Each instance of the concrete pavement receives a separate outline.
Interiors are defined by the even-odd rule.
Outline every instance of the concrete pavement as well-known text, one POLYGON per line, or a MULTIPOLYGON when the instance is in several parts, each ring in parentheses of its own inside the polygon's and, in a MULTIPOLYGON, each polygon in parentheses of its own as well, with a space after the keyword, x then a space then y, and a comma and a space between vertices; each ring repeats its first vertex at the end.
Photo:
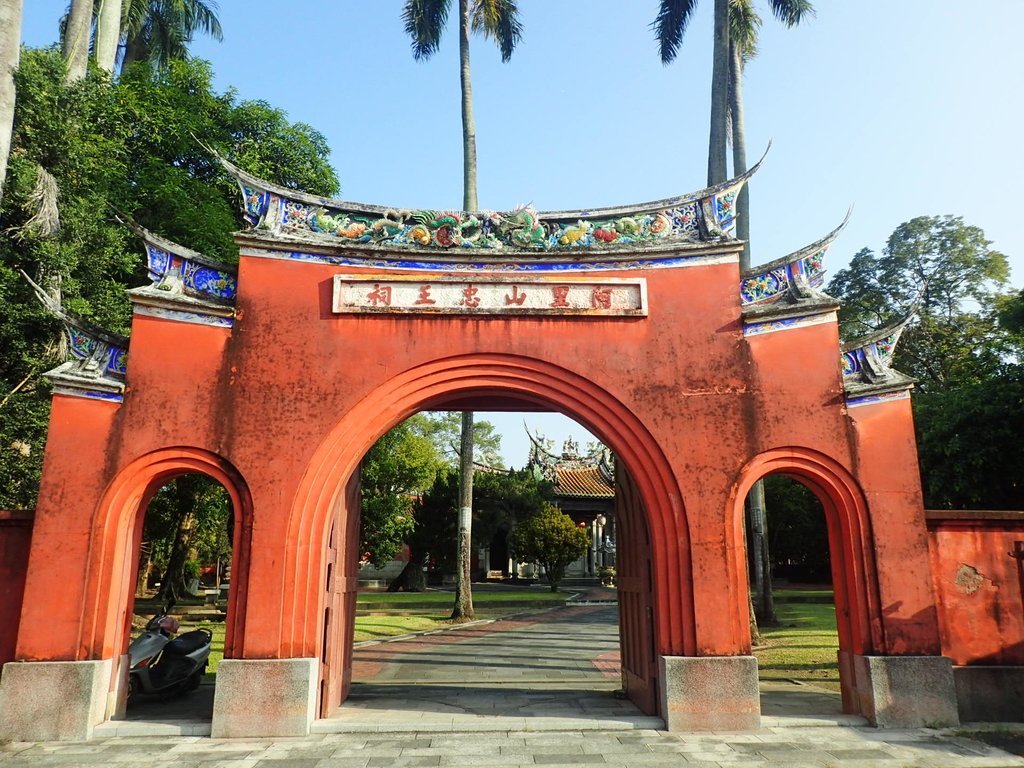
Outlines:
POLYGON ((333 717, 315 722, 312 735, 299 739, 218 740, 194 734, 209 733, 210 688, 172 702, 152 701, 130 713, 131 720, 104 724, 90 743, 0 745, 0 767, 171 763, 177 768, 370 768, 376 766, 536 766, 540 765, 677 766, 836 766, 892 768, 1024 767, 1024 760, 949 730, 878 730, 867 727, 862 719, 841 715, 837 694, 785 683, 762 685, 762 729, 753 733, 667 734, 660 720, 645 715, 616 693, 619 686, 617 616, 614 606, 580 606, 389 642, 364 644, 355 652, 353 694, 333 717))

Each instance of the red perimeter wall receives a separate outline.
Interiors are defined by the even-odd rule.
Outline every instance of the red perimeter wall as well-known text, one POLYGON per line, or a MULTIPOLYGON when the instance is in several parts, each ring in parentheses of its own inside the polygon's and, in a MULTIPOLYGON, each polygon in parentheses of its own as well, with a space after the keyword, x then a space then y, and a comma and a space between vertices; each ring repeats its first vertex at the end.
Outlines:
POLYGON ((22 607, 32 532, 33 512, 0 510, 0 665, 14 659, 20 614, 22 607))
POLYGON ((1012 555, 1018 548, 1024 551, 1024 512, 927 511, 927 520, 934 587, 939 613, 942 650, 957 665, 1024 665, 1024 598, 1020 560, 1012 555))

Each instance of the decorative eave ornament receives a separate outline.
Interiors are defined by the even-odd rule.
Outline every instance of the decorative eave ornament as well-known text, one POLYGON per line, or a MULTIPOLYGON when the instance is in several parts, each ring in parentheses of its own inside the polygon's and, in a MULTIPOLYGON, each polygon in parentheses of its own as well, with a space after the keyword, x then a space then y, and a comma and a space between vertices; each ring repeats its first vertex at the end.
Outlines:
POLYGON ((161 237, 126 218, 121 221, 141 239, 145 246, 150 285, 127 291, 137 314, 190 323, 227 327, 232 325, 237 294, 237 267, 211 258, 161 237))
POLYGON ((68 349, 72 359, 43 374, 54 383, 54 392, 93 399, 122 402, 127 368, 128 341, 126 337, 103 330, 64 310, 49 294, 22 271, 22 275, 29 283, 43 306, 62 321, 68 340, 68 349))
POLYGON ((839 302, 822 291, 825 272, 824 258, 828 249, 849 222, 849 211, 842 223, 823 238, 788 255, 765 264, 741 272, 740 294, 745 336, 752 336, 775 331, 835 321, 839 302))
POLYGON ((742 307, 760 307, 781 303, 795 304, 807 300, 818 299, 826 295, 819 290, 824 282, 825 269, 824 260, 827 250, 847 225, 852 211, 848 211, 842 223, 831 232, 817 241, 777 260, 745 270, 741 275, 740 293, 742 307))
POLYGON ((249 174, 218 155, 223 168, 236 179, 241 191, 243 214, 253 229, 312 242, 369 248, 382 247, 423 252, 465 249, 551 253, 592 249, 601 252, 663 244, 718 242, 728 238, 735 228, 735 200, 744 183, 756 172, 764 158, 739 177, 688 195, 636 205, 585 210, 538 212, 528 205, 504 213, 490 212, 411 210, 333 200, 279 187, 249 174))
POLYGON ((909 396, 909 390, 915 385, 915 379, 891 368, 897 342, 914 315, 914 309, 902 319, 883 328, 841 346, 841 359, 844 388, 849 406, 865 404, 883 399, 892 399, 909 396))

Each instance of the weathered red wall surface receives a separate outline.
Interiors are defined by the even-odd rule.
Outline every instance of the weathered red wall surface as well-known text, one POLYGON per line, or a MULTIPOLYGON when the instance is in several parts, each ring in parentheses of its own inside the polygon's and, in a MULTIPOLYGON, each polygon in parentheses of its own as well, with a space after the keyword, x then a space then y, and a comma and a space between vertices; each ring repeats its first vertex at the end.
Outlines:
POLYGON ((247 571, 233 574, 233 593, 243 595, 233 617, 234 655, 256 658, 318 656, 323 611, 327 534, 341 490, 366 450, 380 434, 414 411, 459 402, 483 408, 497 398, 562 411, 601 436, 629 470, 646 511, 652 552, 656 652, 667 655, 730 655, 750 652, 740 510, 747 487, 766 471, 789 471, 831 500, 834 545, 844 548, 857 628, 854 652, 924 653, 938 645, 908 408, 900 401, 863 406, 852 420, 843 399, 835 321, 743 338, 736 261, 643 271, 601 272, 602 278, 645 276, 648 282, 648 318, 336 315, 331 312, 331 278, 357 269, 242 255, 237 318, 233 330, 135 316, 125 401, 121 406, 56 397, 39 512, 42 537, 35 545, 18 656, 57 659, 101 657, 122 648, 135 511, 159 478, 145 456, 188 448, 218 467, 245 507, 240 516, 252 537, 247 571), (884 542, 875 555, 866 547, 873 527, 884 542), (900 583, 908 566, 921 583, 900 583), (102 521, 89 548, 92 522, 102 521))
POLYGON ((1024 665, 1024 601, 1020 572, 1020 561, 1012 555, 1019 548, 1024 549, 1024 512, 938 512, 928 511, 929 542, 935 593, 938 601, 943 653, 959 665, 1024 665))
POLYGON ((33 512, 0 510, 0 665, 15 658, 15 649, 29 557, 33 520, 33 512))

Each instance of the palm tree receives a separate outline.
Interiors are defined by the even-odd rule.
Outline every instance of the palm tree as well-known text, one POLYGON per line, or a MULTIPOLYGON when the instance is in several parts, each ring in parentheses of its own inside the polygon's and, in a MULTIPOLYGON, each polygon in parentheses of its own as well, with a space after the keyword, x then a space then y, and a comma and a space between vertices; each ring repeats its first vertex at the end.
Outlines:
MULTIPOLYGON (((743 50, 749 51, 748 60, 756 49, 756 34, 761 21, 752 7, 752 0, 715 0, 714 42, 712 81, 711 125, 709 142, 708 185, 715 184, 727 179, 727 153, 728 121, 733 117, 734 166, 736 162, 735 141, 738 129, 742 147, 742 96, 739 88, 733 89, 733 102, 738 108, 730 108, 730 85, 735 84, 742 75, 743 50), (740 45, 734 48, 729 42, 735 33, 741 37, 740 45)), ((674 60, 682 43, 685 32, 698 0, 660 0, 658 13, 652 24, 662 62, 666 64, 674 60)), ((796 25, 806 16, 815 13, 809 0, 769 0, 772 13, 789 27, 796 25)), ((738 237, 748 240, 743 204, 738 202, 738 237)), ((742 173, 746 165, 744 156, 741 160, 742 169, 734 167, 734 175, 742 173)))
MULTIPOLYGON (((707 181, 709 186, 725 181, 727 177, 727 138, 729 43, 729 0, 715 0, 714 10, 712 86, 707 181)), ((674 60, 682 43, 684 34, 699 0, 660 0, 658 13, 652 25, 659 48, 661 61, 666 65, 674 60)))
POLYGON ((122 23, 122 35, 125 47, 122 69, 137 61, 148 61, 158 68, 165 67, 171 60, 187 58, 188 46, 196 32, 204 32, 219 41, 223 39, 222 28, 216 15, 217 7, 215 0, 123 0, 122 23))
POLYGON ((16 94, 14 72, 18 67, 20 52, 20 39, 23 4, 22 0, 0 0, 0 202, 2 202, 8 160, 11 146, 16 94))
MULTIPOLYGON (((473 113, 470 56, 470 32, 475 31, 493 39, 499 47, 503 62, 508 62, 522 35, 516 0, 459 0, 459 37, 464 166, 464 186, 463 211, 475 211, 479 209, 477 190, 476 128, 473 113)), ((462 415, 460 516, 455 604, 452 619, 464 619, 473 617, 472 593, 469 581, 473 468, 473 413, 465 410, 462 415)), ((404 30, 411 36, 414 59, 427 60, 439 49, 440 39, 449 14, 451 0, 407 0, 403 9, 404 30)))
MULTIPOLYGON (((519 21, 517 3, 513 0, 459 0, 459 33, 464 162, 464 191, 463 210, 476 211, 479 207, 477 198, 475 124, 473 113, 470 58, 470 31, 478 32, 494 40, 500 49, 503 62, 508 62, 522 35, 522 27, 519 21)), ((403 9, 404 30, 411 36, 414 59, 427 60, 439 49, 440 39, 449 14, 450 0, 407 0, 403 9)))
MULTIPOLYGON (((751 0, 727 0, 726 18, 721 18, 723 0, 715 0, 715 37, 708 184, 714 184, 726 179, 726 135, 731 139, 733 154, 733 175, 739 175, 747 171, 745 143, 742 79, 745 63, 756 56, 758 31, 762 22, 751 0), (728 86, 724 86, 720 78, 723 55, 727 64, 728 86), (723 110, 722 100, 728 102, 723 110)), ((748 495, 750 519, 749 531, 754 559, 755 586, 759 597, 759 613, 764 620, 775 623, 775 615, 771 587, 763 481, 757 481, 748 495)), ((661 0, 657 17, 653 24, 662 62, 667 64, 675 58, 697 0, 661 0)), ((788 27, 793 27, 815 11, 809 0, 769 0, 772 13, 788 27)), ((737 200, 737 237, 745 243, 740 259, 740 271, 750 267, 749 188, 745 184, 737 200)), ((754 607, 751 600, 751 626, 753 636, 758 636, 754 607)))
POLYGON ((67 67, 66 80, 69 84, 85 78, 87 70, 93 11, 93 0, 72 0, 69 11, 62 23, 63 28, 62 53, 67 67))
POLYGON ((117 56, 118 46, 121 35, 122 15, 122 0, 97 0, 95 42, 95 56, 98 67, 109 74, 113 73, 117 56))

